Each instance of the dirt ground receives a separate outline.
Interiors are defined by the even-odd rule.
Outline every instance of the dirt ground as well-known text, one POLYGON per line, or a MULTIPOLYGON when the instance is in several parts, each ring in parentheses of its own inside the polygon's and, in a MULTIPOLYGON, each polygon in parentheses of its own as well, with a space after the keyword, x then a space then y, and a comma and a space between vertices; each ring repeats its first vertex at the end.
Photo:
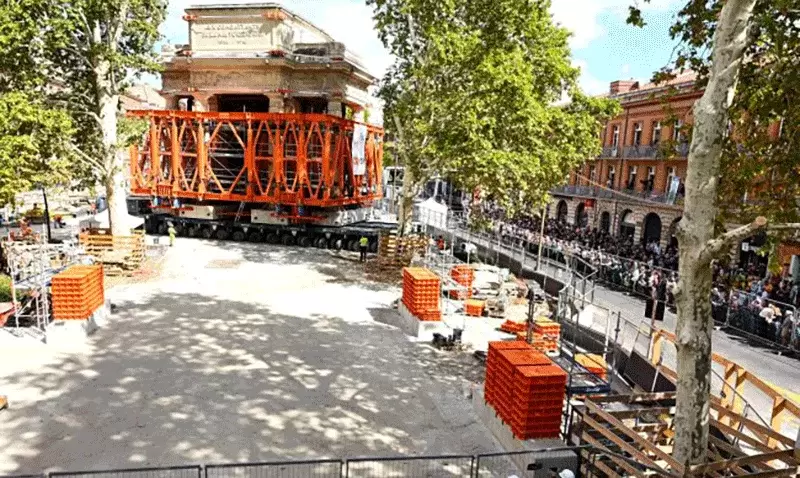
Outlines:
POLYGON ((350 256, 312 249, 180 239, 164 258, 159 275, 114 286, 107 294, 116 308, 111 323, 91 336, 86 343, 65 349, 20 340, 0 342, 0 393, 8 395, 12 406, 0 414, 0 474, 196 463, 377 455, 497 452, 495 442, 476 417, 465 394, 471 380, 480 381, 481 368, 470 355, 436 351, 426 345, 412 342, 397 329, 375 322, 381 314, 394 314, 391 303, 401 295, 397 286, 364 280, 363 266, 350 256))

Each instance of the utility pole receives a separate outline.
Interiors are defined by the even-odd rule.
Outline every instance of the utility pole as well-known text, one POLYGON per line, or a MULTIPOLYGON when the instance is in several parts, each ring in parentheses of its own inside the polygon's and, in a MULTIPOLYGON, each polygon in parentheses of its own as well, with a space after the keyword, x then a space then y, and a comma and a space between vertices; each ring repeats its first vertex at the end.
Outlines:
POLYGON ((541 224, 539 242, 538 256, 537 263, 537 270, 541 269, 541 264, 543 248, 543 240, 545 228, 546 212, 546 208, 547 207, 543 206, 540 218, 541 220, 541 224))
POLYGON ((51 235, 51 230, 49 208, 48 201, 45 187, 43 185, 41 188, 43 196, 44 208, 44 220, 46 225, 47 243, 50 244, 52 236, 51 235))

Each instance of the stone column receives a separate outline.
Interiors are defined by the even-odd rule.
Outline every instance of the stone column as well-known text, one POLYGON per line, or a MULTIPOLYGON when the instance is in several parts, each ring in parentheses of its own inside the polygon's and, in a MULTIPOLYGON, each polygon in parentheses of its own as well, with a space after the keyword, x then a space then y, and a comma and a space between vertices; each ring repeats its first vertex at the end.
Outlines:
POLYGON ((209 111, 209 102, 211 95, 207 93, 193 93, 193 111, 202 112, 209 111))
POLYGON ((335 100, 331 100, 328 102, 327 113, 331 115, 339 117, 343 117, 342 110, 342 102, 335 100))
POLYGON ((269 113, 285 113, 285 106, 284 95, 281 93, 269 93, 266 95, 269 99, 269 113))

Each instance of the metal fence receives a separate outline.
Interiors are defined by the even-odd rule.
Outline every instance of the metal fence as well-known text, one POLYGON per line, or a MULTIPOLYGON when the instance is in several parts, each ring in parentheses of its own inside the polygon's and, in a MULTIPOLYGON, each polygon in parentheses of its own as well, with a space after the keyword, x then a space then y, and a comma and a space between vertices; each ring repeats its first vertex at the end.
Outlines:
POLYGON ((443 455, 428 457, 399 457, 377 458, 362 458, 348 459, 345 463, 345 471, 343 477, 352 478, 374 478, 407 477, 444 478, 459 477, 472 477, 474 468, 475 456, 471 455, 443 455))
POLYGON ((118 469, 108 470, 80 471, 54 472, 47 474, 48 478, 201 478, 202 467, 198 465, 184 466, 118 469))
POLYGON ((205 478, 338 478, 342 477, 343 460, 321 460, 269 462, 236 464, 217 464, 205 466, 205 478))
POLYGON ((577 452, 581 447, 564 446, 554 448, 525 452, 504 452, 473 455, 456 455, 377 457, 366 457, 339 459, 259 462, 136 468, 81 471, 54 472, 41 474, 0 476, 0 478, 449 478, 462 477, 466 478, 507 477, 513 475, 520 477, 546 477, 552 468, 577 471, 577 452))

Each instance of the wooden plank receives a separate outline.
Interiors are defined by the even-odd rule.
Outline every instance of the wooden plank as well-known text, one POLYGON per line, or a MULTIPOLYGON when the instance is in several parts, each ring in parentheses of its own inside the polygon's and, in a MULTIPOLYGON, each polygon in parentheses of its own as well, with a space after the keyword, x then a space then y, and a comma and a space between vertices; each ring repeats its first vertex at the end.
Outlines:
POLYGON ((608 458, 631 474, 630 476, 638 476, 642 477, 646 476, 645 473, 629 464, 627 461, 617 457, 610 453, 610 450, 603 445, 597 440, 585 433, 582 437, 582 441, 585 440, 586 442, 599 450, 609 453, 608 458))
POLYGON ((589 416, 584 415, 583 419, 585 423, 594 429, 600 432, 604 437, 608 439, 631 455, 635 461, 637 461, 656 469, 663 469, 659 465, 640 450, 622 439, 611 430, 602 425, 589 416))
POLYGON ((0 410, 2 410, 8 407, 8 401, 7 396, 0 396, 0 410))
MULTIPOLYGON (((722 406, 718 398, 714 397, 711 401, 711 407, 720 414, 720 419, 723 414, 727 416, 732 415, 731 421, 728 425, 732 427, 736 427, 740 423, 750 430, 756 433, 773 439, 791 448, 794 448, 794 440, 750 419, 734 413, 722 406)), ((769 447, 773 449, 776 447, 769 447)))
MULTIPOLYGON (((769 461, 778 460, 782 461, 793 456, 793 450, 783 450, 775 452, 759 455, 747 456, 715 462, 703 465, 695 465, 690 468, 690 471, 693 475, 698 473, 703 474, 709 471, 724 470, 728 470, 735 466, 745 466, 753 464, 764 464, 769 461)), ((769 468, 775 468, 770 466, 769 468)))
POLYGON ((763 453, 769 453, 775 451, 762 442, 733 428, 713 419, 711 421, 711 426, 714 426, 727 435, 735 437, 749 444, 763 453))
POLYGON ((681 464, 674 459, 668 454, 664 452, 652 443, 644 439, 633 430, 611 415, 600 408, 590 400, 585 403, 590 413, 596 414, 603 420, 616 427, 621 432, 636 442, 641 447, 651 452, 662 460, 669 464, 669 466, 680 473, 684 472, 681 464))

